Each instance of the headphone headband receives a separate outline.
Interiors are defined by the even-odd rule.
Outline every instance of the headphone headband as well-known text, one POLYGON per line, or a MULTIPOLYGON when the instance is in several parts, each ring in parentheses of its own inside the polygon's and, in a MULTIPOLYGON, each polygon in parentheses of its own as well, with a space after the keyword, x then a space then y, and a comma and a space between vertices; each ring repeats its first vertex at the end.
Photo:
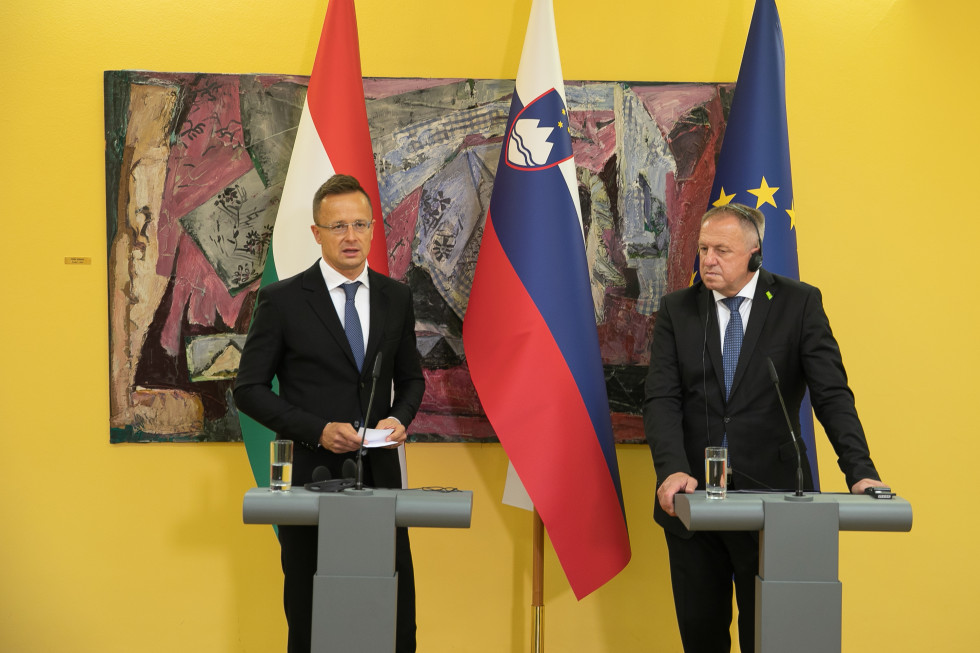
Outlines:
POLYGON ((741 219, 750 223, 756 232, 759 245, 758 250, 751 255, 748 264, 748 271, 754 272, 760 269, 763 261, 761 232, 758 225, 747 207, 737 203, 730 203, 722 207, 737 215, 741 219))

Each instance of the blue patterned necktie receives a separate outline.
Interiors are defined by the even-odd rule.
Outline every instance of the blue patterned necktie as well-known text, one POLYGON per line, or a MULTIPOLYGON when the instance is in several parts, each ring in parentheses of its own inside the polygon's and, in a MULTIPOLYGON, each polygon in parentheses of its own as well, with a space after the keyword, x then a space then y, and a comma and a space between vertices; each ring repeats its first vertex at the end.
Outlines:
MULTIPOLYGON (((723 367, 726 392, 726 402, 729 397, 743 339, 744 330, 739 308, 744 298, 737 296, 722 299, 722 301, 730 311, 730 317, 725 332, 723 346, 723 367)), ((722 446, 727 447, 727 432, 723 437, 722 446)))
POLYGON ((342 284, 346 297, 344 323, 344 329, 351 347, 358 370, 362 370, 364 358, 364 348, 363 333, 358 313, 356 309, 354 301, 357 290, 360 285, 360 281, 356 282, 342 284))

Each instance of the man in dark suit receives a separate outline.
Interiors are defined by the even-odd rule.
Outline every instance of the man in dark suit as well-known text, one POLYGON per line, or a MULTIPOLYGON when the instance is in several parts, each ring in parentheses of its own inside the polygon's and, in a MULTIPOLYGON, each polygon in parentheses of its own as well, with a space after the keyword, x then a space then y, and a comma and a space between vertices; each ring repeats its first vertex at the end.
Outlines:
MULTIPOLYGON (((881 484, 870 455, 838 349, 817 288, 760 269, 764 221, 762 212, 735 203, 710 210, 702 218, 699 240, 700 283, 663 297, 656 321, 645 393, 644 426, 656 469, 658 490, 653 518, 665 529, 676 612, 686 653, 729 651, 733 580, 736 594, 741 651, 754 651, 754 593, 758 564, 758 534, 741 532, 689 532, 676 517, 673 504, 677 492, 690 493, 703 486, 705 447, 727 444, 730 468, 729 489, 795 489, 797 459, 769 373, 767 357, 773 361, 795 430, 799 434, 799 408, 808 386, 815 411, 835 450, 851 491, 860 494, 868 486, 881 484), (736 327, 742 336, 739 353, 732 352, 736 327)), ((805 487, 812 489, 812 473, 803 455, 805 487)))
MULTIPOLYGON (((397 448, 406 441, 406 429, 420 407, 425 385, 415 338, 412 296, 408 287, 369 269, 366 264, 374 228, 370 200, 356 179, 345 175, 333 175, 314 196, 312 235, 321 248, 322 258, 303 273, 265 287, 260 292, 239 367, 234 394, 238 408, 283 438, 295 441, 293 483, 299 486, 311 481, 314 468, 325 465, 335 479, 341 476, 344 461, 355 457, 360 445, 357 428, 362 425, 391 430, 389 448, 372 449, 364 459, 364 482, 373 487, 402 487, 397 448), (380 352, 381 366, 372 414, 365 416, 375 361, 380 352), (278 377, 279 394, 272 392, 272 377, 278 377)), ((317 527, 281 526, 279 530, 284 577, 284 602, 289 630, 289 652, 310 652, 313 575, 316 569, 317 527)), ((407 528, 396 531, 396 570, 398 574, 396 649, 399 653, 416 651, 414 575, 407 528)))

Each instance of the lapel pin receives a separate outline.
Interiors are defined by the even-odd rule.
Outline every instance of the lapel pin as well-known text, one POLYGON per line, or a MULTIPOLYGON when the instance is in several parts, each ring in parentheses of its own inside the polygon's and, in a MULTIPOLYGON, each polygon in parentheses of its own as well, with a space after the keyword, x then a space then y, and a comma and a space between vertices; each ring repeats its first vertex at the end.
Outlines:
POLYGON ((769 300, 772 300, 773 296, 771 292, 770 291, 766 291, 766 295, 769 300))

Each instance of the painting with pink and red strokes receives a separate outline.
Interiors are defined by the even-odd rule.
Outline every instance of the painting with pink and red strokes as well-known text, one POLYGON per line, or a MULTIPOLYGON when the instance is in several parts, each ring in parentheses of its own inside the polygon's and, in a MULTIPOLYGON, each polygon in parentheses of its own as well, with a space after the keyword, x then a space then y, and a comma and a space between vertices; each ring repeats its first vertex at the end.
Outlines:
MULTIPOLYGON (((242 432, 230 392, 259 284, 306 89, 306 76, 106 71, 105 80, 107 221, 110 363, 110 441, 239 441, 242 432)), ((733 84, 621 82, 565 82, 595 310, 616 441, 643 442, 642 395, 653 325, 661 296, 690 283, 700 216, 706 208, 733 84)), ((462 325, 513 89, 509 80, 364 78, 365 95, 386 228, 391 276, 412 286, 415 299, 416 329, 427 385, 423 406, 409 430, 412 441, 496 441, 468 375, 462 343, 462 325)))

